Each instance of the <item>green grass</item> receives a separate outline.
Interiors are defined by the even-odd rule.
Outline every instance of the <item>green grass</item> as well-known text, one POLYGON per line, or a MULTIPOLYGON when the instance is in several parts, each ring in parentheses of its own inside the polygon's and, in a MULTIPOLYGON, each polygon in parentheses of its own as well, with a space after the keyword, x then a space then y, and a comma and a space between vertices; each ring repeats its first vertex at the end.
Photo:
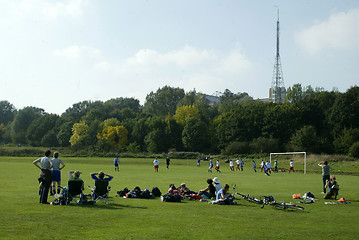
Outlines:
MULTIPOLYGON (((67 182, 67 170, 80 170, 85 184, 93 186, 93 181, 90 177, 91 172, 102 170, 115 176, 111 183, 110 204, 107 206, 102 203, 91 206, 81 206, 74 204, 70 206, 39 205, 37 177, 40 171, 31 164, 35 158, 0 157, 0 235, 0 239, 64 239, 68 238, 81 239, 244 239, 301 239, 305 238, 322 239, 326 238, 339 239, 357 239, 359 220, 359 177, 350 175, 336 175, 341 188, 339 195, 348 199, 352 203, 347 205, 325 205, 322 193, 321 174, 310 172, 305 175, 301 173, 281 173, 273 174, 269 177, 259 172, 254 173, 249 162, 245 162, 244 172, 230 172, 227 164, 222 164, 220 174, 211 174, 207 172, 207 162, 202 162, 202 167, 196 167, 195 160, 182 160, 172 159, 169 171, 165 167, 162 158, 159 173, 154 173, 152 163, 153 159, 121 159, 120 172, 113 172, 113 158, 62 158, 66 165, 62 173, 63 183, 67 182), (304 205, 305 211, 290 211, 276 210, 269 206, 262 209, 257 205, 238 199, 238 206, 219 206, 197 201, 186 200, 181 203, 163 203, 158 198, 150 200, 140 199, 127 199, 116 197, 116 192, 126 187, 132 189, 136 186, 151 189, 156 185, 164 194, 171 182, 178 186, 184 181, 191 190, 198 190, 206 186, 206 179, 218 176, 222 184, 228 183, 232 186, 236 184, 239 192, 256 196, 273 195, 276 200, 295 201, 290 197, 295 193, 311 192, 321 200, 313 204, 304 205)), ((357 162, 348 162, 355 167, 345 166, 345 169, 357 170, 357 162)), ((87 188, 84 193, 91 193, 87 188)))

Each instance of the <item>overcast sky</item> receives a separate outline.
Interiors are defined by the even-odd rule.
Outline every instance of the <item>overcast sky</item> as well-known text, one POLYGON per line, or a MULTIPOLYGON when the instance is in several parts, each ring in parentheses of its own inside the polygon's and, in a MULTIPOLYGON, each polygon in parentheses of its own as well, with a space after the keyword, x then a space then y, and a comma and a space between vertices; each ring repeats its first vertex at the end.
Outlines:
POLYGON ((285 88, 297 83, 303 86, 321 87, 330 92, 334 87, 342 92, 359 83, 359 0, 195 0, 15 0, 0 0, 0 100, 7 100, 18 109, 28 106, 43 108, 46 112, 61 114, 75 103, 85 100, 107 100, 118 97, 134 97, 144 103, 146 95, 166 85, 209 94, 228 89, 234 93, 246 92, 254 98, 267 98, 272 79, 275 58, 277 6, 280 12, 280 52, 285 88))

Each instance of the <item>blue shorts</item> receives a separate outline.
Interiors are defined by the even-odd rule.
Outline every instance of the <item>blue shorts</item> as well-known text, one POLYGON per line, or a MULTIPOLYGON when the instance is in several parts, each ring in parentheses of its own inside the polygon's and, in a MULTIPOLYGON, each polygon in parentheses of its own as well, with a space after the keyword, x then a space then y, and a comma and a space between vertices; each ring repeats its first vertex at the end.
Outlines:
POLYGON ((56 181, 57 182, 61 181, 61 171, 59 170, 53 170, 52 173, 52 181, 56 181))

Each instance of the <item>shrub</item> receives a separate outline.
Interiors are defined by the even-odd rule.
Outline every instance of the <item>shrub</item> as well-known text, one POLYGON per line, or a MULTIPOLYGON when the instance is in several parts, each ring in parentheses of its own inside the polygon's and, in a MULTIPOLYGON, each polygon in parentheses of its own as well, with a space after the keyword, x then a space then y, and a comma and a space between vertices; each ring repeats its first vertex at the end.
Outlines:
POLYGON ((348 152, 349 156, 350 156, 354 158, 359 158, 359 141, 354 143, 353 143, 351 147, 349 149, 349 154, 348 152))

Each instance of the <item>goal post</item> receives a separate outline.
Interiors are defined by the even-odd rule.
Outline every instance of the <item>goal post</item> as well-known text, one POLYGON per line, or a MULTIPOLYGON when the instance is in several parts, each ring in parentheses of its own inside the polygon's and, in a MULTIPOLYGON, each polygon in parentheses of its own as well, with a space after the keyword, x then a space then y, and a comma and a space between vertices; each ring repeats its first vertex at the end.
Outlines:
POLYGON ((270 161, 272 164, 272 155, 294 155, 303 154, 304 158, 304 174, 306 174, 306 152, 285 152, 283 153, 270 153, 270 161))

